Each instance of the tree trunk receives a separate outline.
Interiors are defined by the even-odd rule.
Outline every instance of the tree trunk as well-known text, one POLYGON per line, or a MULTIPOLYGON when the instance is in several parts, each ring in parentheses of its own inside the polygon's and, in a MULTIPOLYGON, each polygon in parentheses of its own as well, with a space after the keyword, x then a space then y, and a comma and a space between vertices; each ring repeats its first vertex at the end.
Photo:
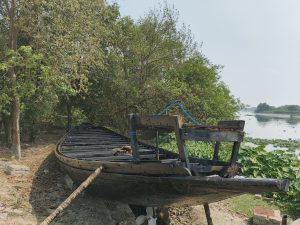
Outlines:
POLYGON ((20 133, 20 121, 19 123, 20 115, 20 103, 18 95, 13 97, 12 110, 12 144, 11 148, 15 154, 16 159, 19 160, 21 159, 21 152, 20 133))
POLYGON ((12 141, 11 132, 12 131, 11 128, 11 124, 10 117, 6 115, 2 114, 2 120, 4 132, 4 142, 9 149, 11 146, 12 141))
MULTIPOLYGON (((9 73, 11 81, 12 89, 12 93, 11 123, 12 133, 11 131, 12 137, 12 144, 11 148, 15 154, 16 159, 20 160, 21 156, 20 134, 20 122, 19 124, 20 116, 20 99, 17 92, 16 88, 17 76, 15 72, 15 68, 13 67, 9 69, 9 73)), ((10 5, 9 12, 8 10, 9 22, 9 46, 13 51, 17 51, 17 31, 15 22, 16 18, 16 13, 15 0, 11 0, 10 5)))

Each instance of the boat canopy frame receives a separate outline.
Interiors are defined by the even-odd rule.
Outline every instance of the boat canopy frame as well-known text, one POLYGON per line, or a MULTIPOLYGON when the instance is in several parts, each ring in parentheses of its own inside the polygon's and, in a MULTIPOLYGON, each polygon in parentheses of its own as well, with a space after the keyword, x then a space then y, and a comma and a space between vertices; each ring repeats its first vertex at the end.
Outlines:
MULTIPOLYGON (((244 130, 245 121, 241 120, 224 121, 220 121, 217 126, 203 126, 199 125, 187 126, 183 125, 182 119, 180 116, 172 115, 148 115, 130 114, 128 120, 130 129, 129 134, 131 142, 132 154, 135 161, 140 161, 138 146, 138 138, 137 131, 147 129, 161 130, 175 133, 176 141, 180 160, 182 165, 188 169, 195 175, 207 175, 216 174, 225 177, 231 177, 236 175, 240 171, 241 165, 237 162, 240 146, 244 136, 244 130), (211 160, 194 158, 188 156, 188 151, 186 143, 187 140, 210 142, 215 142, 213 157, 211 160), (227 162, 221 161, 219 156, 220 148, 222 142, 233 142, 230 160, 227 162)), ((159 149, 157 145, 157 158, 159 161, 159 149)))

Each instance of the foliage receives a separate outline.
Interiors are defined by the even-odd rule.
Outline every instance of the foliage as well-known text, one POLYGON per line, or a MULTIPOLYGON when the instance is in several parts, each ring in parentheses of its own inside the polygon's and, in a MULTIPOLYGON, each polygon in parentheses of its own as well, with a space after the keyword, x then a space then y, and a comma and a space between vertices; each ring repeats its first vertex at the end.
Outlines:
POLYGON ((257 113, 269 113, 282 114, 299 115, 300 115, 300 106, 298 105, 286 105, 277 107, 271 106, 266 103, 260 103, 257 107, 255 111, 257 113))
POLYGON ((290 185, 288 193, 269 193, 279 205, 286 211, 292 212, 294 214, 299 216, 300 208, 300 161, 297 157, 294 152, 291 151, 275 150, 271 152, 264 150, 264 146, 258 146, 260 147, 253 148, 245 147, 241 148, 239 159, 243 166, 243 175, 247 176, 267 178, 286 179, 290 181, 290 185))
POLYGON ((266 103, 260 103, 256 108, 255 112, 257 113, 268 112, 273 110, 274 108, 274 107, 269 105, 266 103))
MULTIPOLYGON (((16 26, 18 33, 18 46, 26 46, 13 53, 7 50, 8 39, 7 18, 4 14, 0 19, 0 58, 1 67, 0 76, 0 114, 10 115, 12 99, 11 87, 6 73, 9 60, 16 69, 18 95, 21 101, 21 126, 23 133, 31 133, 31 140, 41 127, 52 124, 59 125, 66 124, 66 116, 73 126, 83 121, 88 121, 113 127, 123 132, 127 129, 127 115, 131 113, 152 114, 158 112, 174 99, 180 100, 191 113, 195 115, 203 123, 233 118, 241 104, 231 95, 229 90, 220 79, 219 74, 221 67, 213 64, 201 53, 187 26, 178 24, 178 12, 173 8, 167 5, 150 11, 142 18, 135 22, 129 17, 121 17, 117 4, 108 5, 105 1, 79 0, 54 1, 30 0, 17 0, 17 9, 16 26)), ((170 113, 178 113, 176 109, 170 113)))
MULTIPOLYGON (((210 142, 205 142, 193 141, 187 140, 186 143, 187 148, 189 156, 191 157, 195 157, 205 159, 212 159, 213 157, 214 148, 214 144, 210 142)), ((175 133, 170 133, 172 134, 165 134, 160 137, 160 147, 170 150, 174 152, 178 153, 178 148, 176 142, 175 133)), ((225 161, 229 160, 231 152, 230 144, 228 143, 221 143, 220 148, 220 160, 224 160, 225 161)))
POLYGON ((254 208, 258 207, 271 208, 277 209, 279 208, 275 205, 263 200, 264 199, 258 199, 254 197, 256 196, 249 194, 246 194, 238 196, 225 200, 225 204, 226 203, 229 205, 230 209, 243 215, 249 218, 253 217, 253 212, 254 208))
POLYGON ((31 140, 33 141, 35 135, 38 131, 38 126, 37 122, 42 123, 46 123, 51 121, 51 116, 55 105, 58 101, 58 94, 60 90, 64 88, 64 82, 52 72, 50 67, 46 63, 42 54, 34 53, 30 46, 21 46, 17 52, 11 51, 7 52, 6 60, 0 64, 4 76, 9 69, 9 68, 13 67, 18 75, 17 77, 17 81, 13 87, 20 98, 22 103, 21 105, 22 113, 21 119, 22 131, 29 134, 31 140))
MULTIPOLYGON (((286 179, 290 181, 289 191, 286 193, 269 193, 268 196, 273 198, 280 207, 285 211, 298 216, 300 211, 300 161, 293 151, 276 150, 271 152, 264 150, 264 146, 260 146, 255 148, 245 147, 240 148, 239 161, 242 165, 242 175, 248 177, 286 179)), ((213 155, 213 145, 205 142, 197 142, 187 141, 187 148, 189 156, 207 159, 212 159, 213 155)), ((160 140, 160 146, 178 153, 178 149, 176 145, 175 136, 173 135, 164 135, 160 140)), ((231 153, 229 145, 220 146, 220 159, 223 160, 228 161, 231 153)))
POLYGON ((290 150, 294 150, 300 148, 300 141, 298 140, 288 139, 290 140, 272 139, 268 139, 256 138, 248 137, 248 136, 244 138, 245 143, 246 142, 249 142, 258 145, 262 145, 267 146, 265 145, 271 144, 275 147, 280 147, 287 148, 290 150))

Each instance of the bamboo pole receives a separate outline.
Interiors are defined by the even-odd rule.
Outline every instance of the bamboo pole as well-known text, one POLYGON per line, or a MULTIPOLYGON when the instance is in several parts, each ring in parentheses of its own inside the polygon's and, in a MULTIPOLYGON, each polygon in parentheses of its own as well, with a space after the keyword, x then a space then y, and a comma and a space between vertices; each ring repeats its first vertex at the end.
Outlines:
POLYGON ((103 166, 101 166, 95 170, 77 189, 63 202, 55 209, 55 211, 50 214, 40 225, 47 225, 60 213, 67 207, 68 207, 73 200, 89 185, 90 185, 95 178, 99 175, 100 175, 102 170, 103 170, 103 166))

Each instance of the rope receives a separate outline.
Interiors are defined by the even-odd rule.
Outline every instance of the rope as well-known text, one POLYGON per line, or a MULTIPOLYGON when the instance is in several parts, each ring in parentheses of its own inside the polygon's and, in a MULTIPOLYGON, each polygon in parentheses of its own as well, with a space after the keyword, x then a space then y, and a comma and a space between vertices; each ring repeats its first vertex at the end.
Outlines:
POLYGON ((47 225, 60 213, 67 207, 68 207, 73 200, 89 185, 90 185, 95 178, 100 175, 102 170, 103 170, 103 166, 101 166, 95 170, 77 189, 63 202, 55 209, 55 211, 50 214, 40 225, 47 225))
POLYGON ((195 125, 200 125, 200 124, 196 119, 191 116, 181 103, 177 100, 174 101, 167 105, 165 109, 160 113, 158 114, 160 115, 165 114, 175 105, 177 105, 182 112, 186 119, 187 119, 192 123, 195 125))

